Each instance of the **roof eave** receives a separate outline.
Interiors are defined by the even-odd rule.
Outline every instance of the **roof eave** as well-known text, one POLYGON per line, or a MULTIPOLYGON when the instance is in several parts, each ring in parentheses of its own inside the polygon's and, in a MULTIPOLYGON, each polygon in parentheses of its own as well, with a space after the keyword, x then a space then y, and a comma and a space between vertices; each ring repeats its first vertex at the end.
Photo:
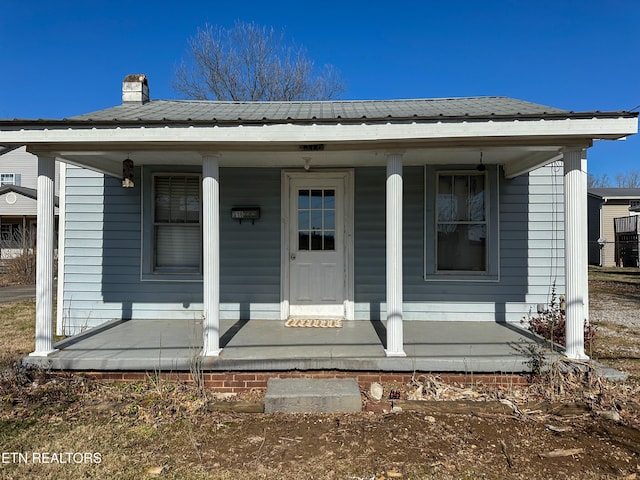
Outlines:
POLYGON ((529 119, 518 118, 510 120, 478 119, 428 121, 337 123, 315 123, 311 124, 289 123, 265 123, 222 126, 209 123, 178 124, 167 122, 155 124, 141 122, 132 124, 115 123, 98 125, 90 122, 33 123, 28 125, 17 122, 0 125, 0 145, 47 144, 62 143, 66 144, 171 142, 189 143, 214 142, 220 144, 257 144, 267 142, 298 143, 327 143, 360 142, 371 143, 420 140, 429 141, 446 139, 457 140, 463 139, 494 138, 565 138, 590 140, 597 139, 618 139, 637 133, 638 125, 637 116, 633 114, 614 117, 549 118, 529 119))
POLYGON ((56 119, 0 119, 0 128, 25 128, 34 127, 58 129, 75 127, 98 128, 158 126, 235 126, 296 124, 297 125, 327 125, 409 123, 430 123, 449 122, 453 123, 474 122, 502 122, 548 120, 613 119, 627 118, 634 119, 638 117, 638 112, 627 112, 623 111, 605 112, 574 112, 523 114, 451 115, 444 114, 428 116, 414 115, 410 116, 344 117, 274 118, 218 118, 214 116, 210 118, 145 118, 141 117, 131 118, 124 117, 110 119, 85 117, 81 119, 74 118, 56 119))

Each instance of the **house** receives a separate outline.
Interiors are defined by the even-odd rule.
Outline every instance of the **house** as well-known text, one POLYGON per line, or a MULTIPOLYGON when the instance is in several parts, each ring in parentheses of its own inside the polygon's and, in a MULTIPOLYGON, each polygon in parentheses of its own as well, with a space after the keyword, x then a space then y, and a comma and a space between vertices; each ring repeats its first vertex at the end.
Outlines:
MULTIPOLYGON (((0 258, 10 258, 23 248, 34 248, 36 235, 37 167, 37 157, 27 152, 25 146, 16 147, 0 148, 0 258)), ((54 215, 57 219, 57 200, 58 192, 57 187, 54 193, 56 198, 54 215)), ((56 162, 55 177, 57 186, 59 175, 59 169, 56 162)))
POLYGON ((624 266, 637 266, 637 236, 635 240, 625 240, 628 235, 637 235, 638 231, 635 226, 638 219, 618 220, 619 229, 616 229, 616 219, 638 215, 640 203, 640 188, 588 188, 589 263, 605 267, 624 266), (630 254, 626 253, 630 245, 629 241, 635 245, 635 258, 631 247, 630 254))
MULTIPOLYGON (((493 371, 523 366, 491 363, 500 347, 517 348, 520 320, 539 304, 547 304, 552 285, 567 298, 567 357, 584 358, 583 323, 588 314, 587 264, 586 151, 595 139, 618 139, 637 132, 636 112, 573 112, 503 97, 367 101, 293 102, 223 102, 150 100, 147 77, 138 74, 124 79, 121 106, 59 120, 0 120, 0 145, 23 145, 38 158, 39 245, 35 350, 28 360, 66 368, 144 369, 149 337, 161 344, 150 356, 166 358, 182 348, 175 339, 189 335, 191 349, 209 370, 341 369, 493 371), (91 330, 55 348, 53 343, 52 282, 54 160, 63 162, 58 308, 58 333, 70 334, 91 330), (343 328, 298 328, 286 325, 339 326, 343 328)), ((178 370, 189 363, 171 363, 178 370)))

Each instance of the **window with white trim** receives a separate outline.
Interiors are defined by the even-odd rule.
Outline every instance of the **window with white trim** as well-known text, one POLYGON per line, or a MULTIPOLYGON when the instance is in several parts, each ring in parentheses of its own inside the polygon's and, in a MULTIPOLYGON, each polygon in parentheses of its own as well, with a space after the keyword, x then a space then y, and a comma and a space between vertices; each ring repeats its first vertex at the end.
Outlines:
POLYGON ((7 185, 16 185, 16 174, 10 173, 3 173, 1 174, 0 175, 0 187, 7 185))
POLYGON ((153 244, 152 267, 153 273, 182 274, 200 274, 202 270, 201 241, 202 237, 201 226, 201 183, 200 176, 196 174, 154 174, 153 179, 153 244))
POLYGON ((468 281, 492 282, 499 281, 500 274, 499 213, 499 169, 489 164, 484 171, 472 170, 466 165, 441 167, 435 165, 425 167, 425 212, 424 235, 425 254, 424 261, 424 277, 426 281, 468 281))
POLYGON ((485 173, 450 172, 452 173, 438 173, 437 183, 436 256, 436 272, 487 272, 487 217, 485 197, 486 187, 486 177, 485 173))

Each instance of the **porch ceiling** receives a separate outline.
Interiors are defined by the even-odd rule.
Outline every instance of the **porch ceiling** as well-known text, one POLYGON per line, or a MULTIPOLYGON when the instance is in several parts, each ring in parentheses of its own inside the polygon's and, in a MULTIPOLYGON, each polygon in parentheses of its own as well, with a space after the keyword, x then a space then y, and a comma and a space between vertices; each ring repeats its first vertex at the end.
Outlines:
MULTIPOLYGON (((564 147, 559 145, 510 145, 502 146, 477 144, 452 147, 400 146, 385 145, 374 149, 362 149, 362 147, 324 145, 320 151, 305 151, 297 145, 284 148, 282 146, 266 145, 262 148, 252 150, 228 149, 217 151, 220 167, 256 167, 303 168, 306 162, 311 168, 338 168, 368 166, 385 166, 388 153, 392 151, 403 151, 403 164, 409 166, 439 164, 479 165, 481 153, 483 163, 503 165, 508 176, 515 176, 551 162, 559 158, 564 147)), ((156 147, 131 145, 127 148, 107 149, 103 148, 76 150, 72 148, 56 150, 54 155, 65 162, 120 177, 122 170, 122 161, 126 158, 131 158, 136 166, 149 165, 201 165, 203 154, 208 148, 189 150, 178 147, 156 147)))

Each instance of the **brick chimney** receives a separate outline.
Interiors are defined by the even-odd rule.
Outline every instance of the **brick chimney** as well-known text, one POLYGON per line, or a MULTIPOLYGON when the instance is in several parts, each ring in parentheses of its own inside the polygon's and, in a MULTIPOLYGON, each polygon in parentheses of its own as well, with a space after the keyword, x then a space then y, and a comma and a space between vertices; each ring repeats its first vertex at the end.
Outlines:
POLYGON ((123 82, 122 89, 122 103, 136 103, 143 104, 149 102, 149 89, 146 75, 142 74, 132 74, 126 76, 123 82))

